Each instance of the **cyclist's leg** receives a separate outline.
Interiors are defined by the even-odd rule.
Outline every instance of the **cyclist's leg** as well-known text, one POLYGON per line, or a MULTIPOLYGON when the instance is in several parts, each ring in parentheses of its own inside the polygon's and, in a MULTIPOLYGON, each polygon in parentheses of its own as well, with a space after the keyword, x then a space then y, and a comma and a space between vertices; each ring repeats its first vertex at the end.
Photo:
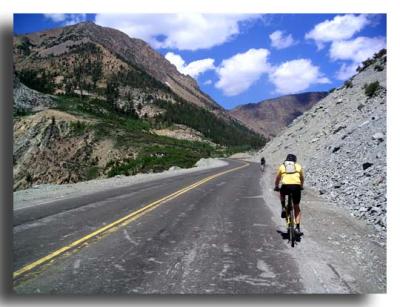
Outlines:
POLYGON ((286 214, 285 201, 285 197, 287 193, 286 194, 286 189, 285 185, 282 185, 280 189, 280 193, 281 207, 282 205, 281 212, 281 218, 286 218, 286 214))
POLYGON ((300 225, 301 218, 301 214, 300 205, 299 203, 294 203, 293 206, 294 204, 295 220, 296 225, 300 225))

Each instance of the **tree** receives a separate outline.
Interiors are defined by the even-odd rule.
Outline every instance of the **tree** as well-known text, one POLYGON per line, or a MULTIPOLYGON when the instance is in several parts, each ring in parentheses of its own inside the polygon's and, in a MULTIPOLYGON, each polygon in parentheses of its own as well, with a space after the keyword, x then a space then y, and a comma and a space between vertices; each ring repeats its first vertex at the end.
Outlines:
POLYGON ((83 83, 84 73, 83 60, 81 57, 80 59, 76 57, 74 62, 73 63, 73 73, 80 92, 80 97, 82 101, 83 95, 83 86, 82 81, 83 83))
POLYGON ((91 69, 91 73, 93 85, 94 89, 96 89, 96 85, 99 80, 101 79, 102 75, 102 63, 100 59, 99 58, 94 62, 92 64, 91 69))
POLYGON ((107 81, 107 85, 105 93, 107 102, 108 102, 112 105, 115 110, 118 110, 117 104, 117 100, 119 96, 118 82, 117 82, 114 80, 109 80, 111 81, 107 81))

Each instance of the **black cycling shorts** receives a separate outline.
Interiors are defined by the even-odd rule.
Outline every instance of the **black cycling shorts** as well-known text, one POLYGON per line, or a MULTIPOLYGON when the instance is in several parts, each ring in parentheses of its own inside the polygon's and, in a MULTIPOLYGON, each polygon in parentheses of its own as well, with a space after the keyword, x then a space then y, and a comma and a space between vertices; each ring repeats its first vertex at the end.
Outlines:
POLYGON ((301 197, 301 186, 296 184, 283 184, 280 189, 280 193, 284 195, 288 195, 290 193, 292 194, 293 200, 292 198, 293 203, 297 204, 300 203, 301 197))

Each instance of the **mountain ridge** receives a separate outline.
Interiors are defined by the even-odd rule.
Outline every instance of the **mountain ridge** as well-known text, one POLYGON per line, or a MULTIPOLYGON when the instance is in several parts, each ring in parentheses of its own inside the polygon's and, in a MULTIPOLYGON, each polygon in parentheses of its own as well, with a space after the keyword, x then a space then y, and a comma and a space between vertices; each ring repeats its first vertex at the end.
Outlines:
POLYGON ((269 140, 278 134, 298 116, 310 108, 327 95, 327 92, 305 92, 303 93, 286 95, 270 99, 263 100, 259 102, 246 104, 242 105, 230 110, 230 114, 255 131, 263 135, 269 140))
MULTIPOLYGON (((213 100, 207 95, 202 92, 194 79, 187 75, 183 75, 179 73, 175 66, 154 50, 145 41, 135 38, 131 38, 126 34, 118 30, 106 27, 99 26, 92 22, 83 22, 77 24, 60 28, 26 34, 15 36, 15 40, 24 39, 28 41, 24 43, 29 46, 25 50, 33 52, 36 50, 39 56, 60 56, 70 48, 81 43, 95 42, 129 63, 143 69, 153 77, 168 87, 177 95, 188 101, 211 110, 217 110, 223 114, 222 108, 213 100)), ((19 66, 18 60, 16 67, 18 72, 19 66)))

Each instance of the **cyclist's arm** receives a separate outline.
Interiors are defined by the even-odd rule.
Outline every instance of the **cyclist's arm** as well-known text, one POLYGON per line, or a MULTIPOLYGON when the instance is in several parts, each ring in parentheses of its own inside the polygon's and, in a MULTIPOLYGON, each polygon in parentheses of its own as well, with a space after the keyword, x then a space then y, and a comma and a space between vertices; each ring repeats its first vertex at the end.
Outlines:
POLYGON ((275 179, 275 187, 279 187, 279 186, 281 179, 281 174, 282 173, 278 172, 275 179))

